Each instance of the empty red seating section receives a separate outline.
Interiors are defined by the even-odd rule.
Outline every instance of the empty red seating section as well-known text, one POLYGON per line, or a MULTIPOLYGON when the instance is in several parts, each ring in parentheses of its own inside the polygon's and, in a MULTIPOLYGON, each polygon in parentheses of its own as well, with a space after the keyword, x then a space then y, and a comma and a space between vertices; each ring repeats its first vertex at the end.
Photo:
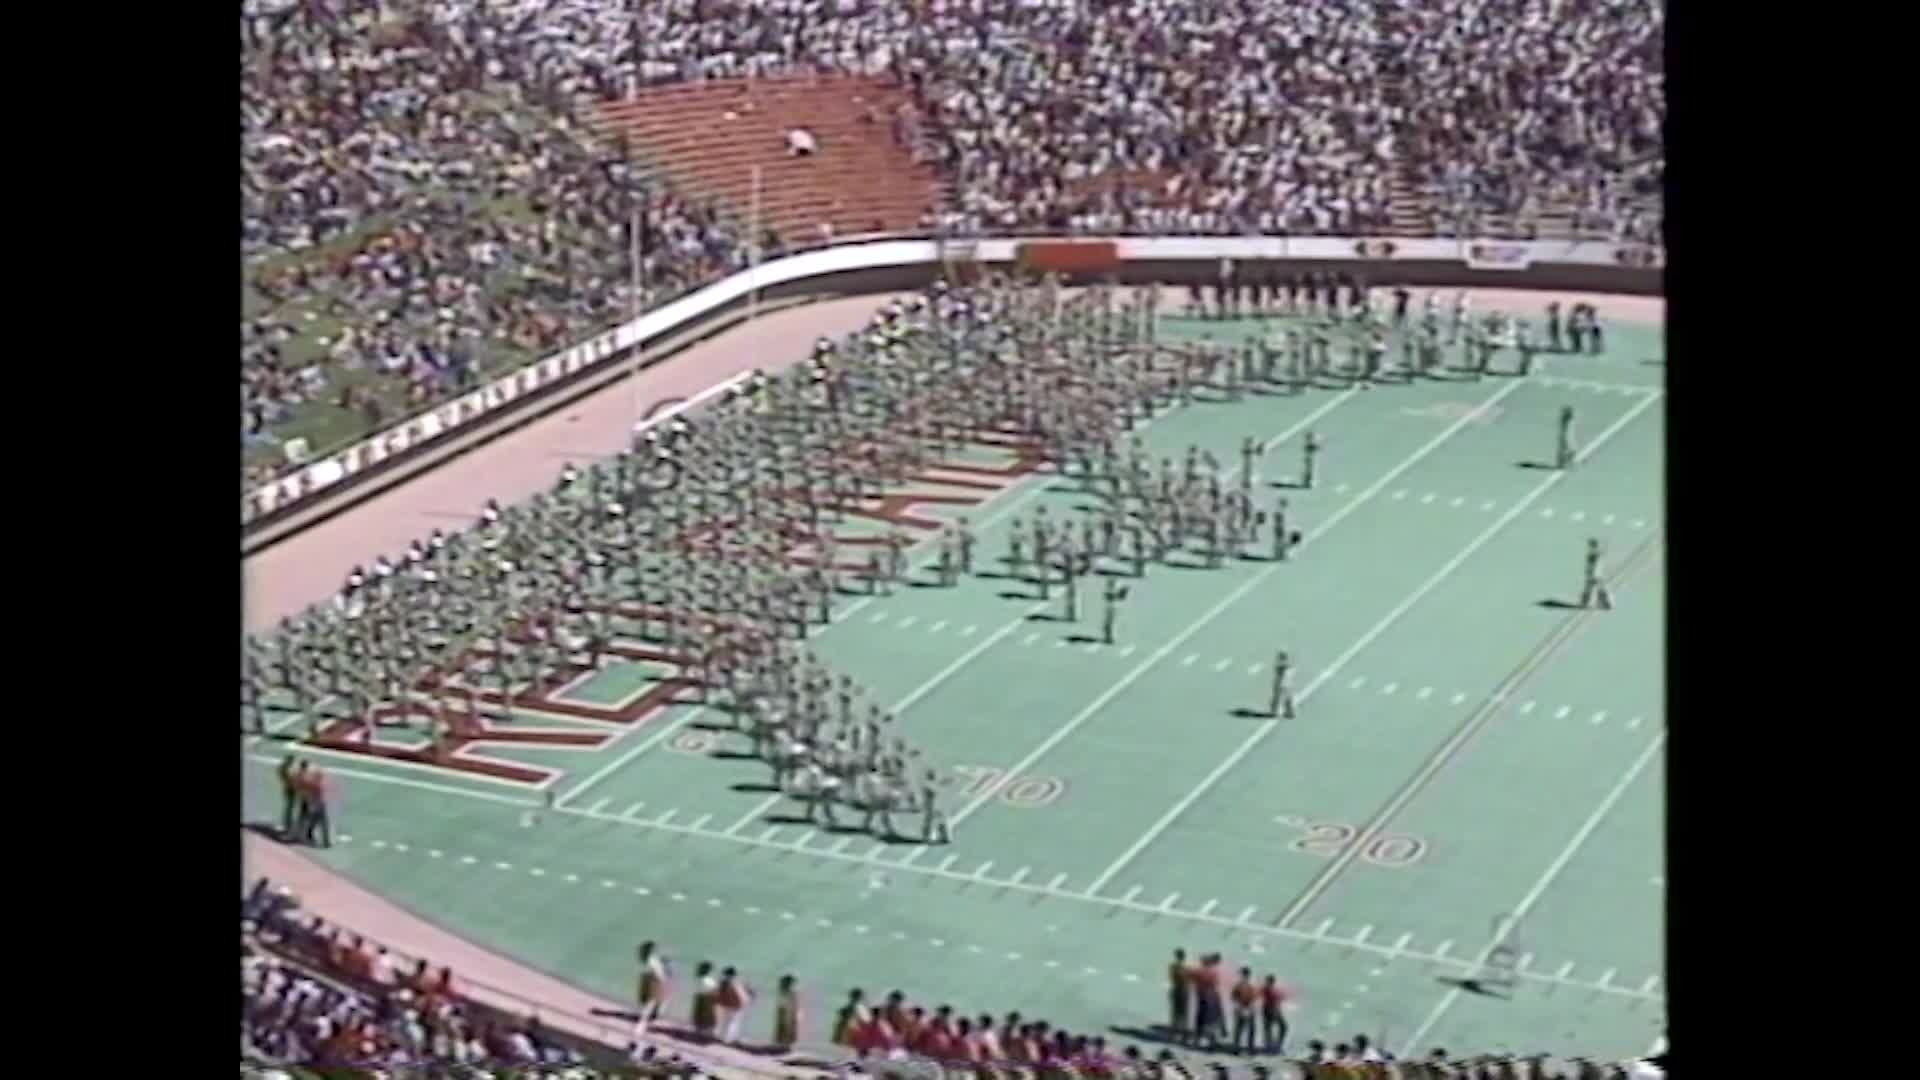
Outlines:
POLYGON ((644 89, 636 99, 602 105, 591 120, 597 136, 611 150, 624 134, 635 157, 660 168, 684 191, 718 195, 743 225, 752 215, 753 166, 761 167, 759 219, 791 246, 812 246, 826 240, 825 224, 836 238, 874 231, 914 231, 943 198, 942 189, 932 167, 915 161, 906 92, 884 79, 849 76, 788 76, 756 79, 728 79, 644 89), (808 131, 818 143, 817 154, 792 156, 786 134, 796 127, 808 131))

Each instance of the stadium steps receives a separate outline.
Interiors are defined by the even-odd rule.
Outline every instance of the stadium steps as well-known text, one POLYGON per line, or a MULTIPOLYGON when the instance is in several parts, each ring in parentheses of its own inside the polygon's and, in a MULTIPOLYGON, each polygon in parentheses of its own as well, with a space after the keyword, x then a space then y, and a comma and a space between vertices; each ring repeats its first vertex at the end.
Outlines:
POLYGON ((881 78, 795 76, 759 79, 732 79, 648 89, 634 100, 603 105, 594 111, 588 126, 605 145, 616 145, 623 134, 635 151, 656 161, 675 183, 689 191, 720 196, 743 224, 753 216, 753 167, 761 168, 760 220, 789 243, 808 244, 819 240, 821 223, 830 224, 836 235, 916 229, 923 215, 944 196, 934 171, 893 137, 892 115, 908 96, 899 88, 881 78), (786 148, 786 131, 798 127, 813 133, 820 149, 813 156, 793 157, 786 148))

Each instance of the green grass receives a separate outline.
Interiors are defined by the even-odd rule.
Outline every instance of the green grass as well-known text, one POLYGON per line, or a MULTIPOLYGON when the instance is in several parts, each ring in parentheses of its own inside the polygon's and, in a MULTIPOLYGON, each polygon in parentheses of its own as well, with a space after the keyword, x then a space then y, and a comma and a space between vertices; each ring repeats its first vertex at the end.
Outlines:
MULTIPOLYGON (((1177 457, 1193 442, 1234 463, 1240 437, 1294 431, 1259 466, 1262 484, 1294 474, 1305 425, 1327 443, 1319 488, 1285 492, 1310 542, 1290 564, 1244 561, 1214 571, 1156 568, 1133 587, 1114 647, 1064 643, 1071 630, 1098 626, 1089 600, 1078 628, 1021 617, 1038 605, 1002 580, 969 579, 956 589, 901 589, 849 612, 811 648, 862 683, 935 763, 961 771, 946 807, 961 820, 952 847, 887 846, 768 820, 761 764, 710 757, 741 738, 705 732, 635 753, 640 741, 695 720, 695 709, 675 706, 605 750, 570 756, 557 795, 598 774, 558 812, 526 816, 541 794, 487 785, 479 798, 411 786, 425 778, 469 792, 480 785, 365 765, 327 862, 439 923, 602 994, 625 999, 636 941, 658 939, 686 971, 698 959, 741 966, 763 990, 786 971, 801 977, 815 1041, 848 988, 1045 1017, 1078 1030, 1134 1029, 1160 1017, 1161 966, 1174 946, 1275 972, 1301 990, 1295 1040, 1367 1032, 1392 1047, 1424 1025, 1421 1044, 1625 1056, 1642 1051, 1662 1024, 1660 769, 1662 429, 1657 330, 1615 325, 1609 356, 1552 358, 1547 374, 1606 385, 1495 379, 1331 392, 1201 405, 1165 416, 1144 433, 1153 454, 1177 457), (1528 904, 1514 941, 1532 956, 1511 1000, 1448 994, 1441 977, 1469 974, 1497 915, 1528 904), (1575 592, 1586 536, 1605 540, 1611 565, 1644 546, 1651 562, 1617 589, 1615 612, 1585 616, 1542 604, 1575 592), (1584 439, 1620 423, 1580 468, 1561 476, 1519 466, 1550 451, 1560 404, 1576 405, 1584 439), (1235 710, 1265 707, 1266 663, 1280 646, 1295 654, 1301 719, 1276 725, 1235 710), (1375 841, 1340 863, 1316 840, 1369 831, 1375 841), (1460 406, 1498 397, 1499 412, 1444 436, 1460 406), (1009 788, 968 809, 1001 776, 1009 788), (1562 637, 1534 672, 1528 659, 1562 637)), ((1072 484, 1037 476, 993 505, 971 509, 985 560, 1003 553, 1008 518, 1042 503, 1067 516, 1081 498, 1072 484)), ((1242 328, 1172 322, 1168 332, 1236 340, 1242 328)), ((268 769, 251 770, 256 798, 272 790, 268 769)))

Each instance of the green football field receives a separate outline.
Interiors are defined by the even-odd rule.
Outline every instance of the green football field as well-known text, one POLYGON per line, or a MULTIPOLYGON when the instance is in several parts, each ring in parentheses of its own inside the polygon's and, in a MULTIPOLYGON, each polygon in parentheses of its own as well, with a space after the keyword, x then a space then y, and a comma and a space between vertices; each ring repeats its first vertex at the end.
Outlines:
MULTIPOLYGON (((1207 401, 1163 415, 1143 432, 1156 457, 1200 445, 1231 467, 1247 434, 1270 444, 1255 485, 1263 508, 1284 493, 1306 539, 1291 561, 1267 562, 1264 542, 1219 568, 1151 566, 1122 606, 1114 645, 1097 644, 1099 601, 1084 596, 1077 624, 1025 583, 1000 575, 847 600, 811 647, 897 712, 902 733, 949 773, 953 843, 932 847, 806 827, 721 713, 676 703, 617 729, 585 714, 633 702, 672 671, 649 661, 618 661, 548 697, 586 709, 523 708, 514 723, 611 736, 595 747, 488 745, 488 755, 549 771, 537 784, 301 746, 343 783, 337 843, 321 860, 442 926, 584 987, 627 1001, 638 941, 659 941, 684 979, 698 960, 738 966, 764 992, 748 1029, 765 1034, 771 983, 791 971, 808 997, 808 1040, 823 1042, 832 1009, 854 986, 975 1013, 1017 1011, 1077 1030, 1135 1033, 1163 1019, 1165 963, 1176 946, 1277 975, 1298 992, 1290 1049, 1365 1032, 1385 1046, 1623 1056, 1641 1053, 1663 1026, 1663 345, 1658 327, 1613 324, 1604 357, 1550 356, 1531 378, 1453 376, 1398 385, 1207 401), (1604 612, 1575 608, 1586 539, 1601 539, 1616 606, 1604 612), (1560 406, 1575 406, 1585 457, 1568 472, 1547 470, 1560 406), (1296 719, 1265 715, 1274 650, 1293 655, 1296 719), (1465 988, 1499 944, 1518 958, 1511 989, 1486 994, 1465 988), (1325 444, 1315 489, 1290 488, 1309 427, 1325 444)), ((1072 480, 1034 474, 969 510, 986 563, 1005 552, 1008 527, 1042 505, 1065 518, 1086 498, 1072 480)), ((254 740, 247 751, 250 818, 278 817, 272 766, 289 746, 254 740)), ((1248 328, 1170 318, 1165 335, 1237 338, 1248 328)))

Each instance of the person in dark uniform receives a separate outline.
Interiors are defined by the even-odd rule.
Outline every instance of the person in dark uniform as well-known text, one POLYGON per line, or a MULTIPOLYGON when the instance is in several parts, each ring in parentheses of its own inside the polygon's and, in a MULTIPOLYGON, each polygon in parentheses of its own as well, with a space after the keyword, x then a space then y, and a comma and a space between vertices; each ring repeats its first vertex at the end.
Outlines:
POLYGON ((1348 310, 1357 312, 1364 308, 1366 299, 1366 290, 1364 282, 1356 276, 1348 276, 1348 310))
POLYGON ((1231 287, 1231 278, 1224 273, 1221 277, 1216 280, 1213 286, 1214 296, 1214 306, 1213 317, 1225 319, 1228 315, 1229 299, 1231 287))
POLYGON ((1585 306, 1587 319, 1589 351, 1593 355, 1600 355, 1604 350, 1604 330, 1596 308, 1589 304, 1585 306))
POLYGON ((281 761, 276 770, 283 797, 283 808, 280 834, 284 842, 292 843, 297 841, 296 826, 302 823, 303 812, 297 779, 303 764, 297 757, 289 756, 281 761))
POLYGON ((1404 286, 1396 286, 1393 290, 1393 300, 1392 325, 1396 332, 1403 328, 1408 316, 1411 292, 1404 286))
POLYGON ((1561 352, 1561 335, 1562 331, 1561 310, 1559 302, 1555 301, 1547 304, 1546 319, 1546 332, 1547 338, 1546 347, 1549 352, 1561 352))
POLYGON ((1184 950, 1175 949, 1168 971, 1169 1033, 1176 1041, 1184 1043, 1188 1039, 1191 998, 1190 976, 1184 950))
POLYGON ((1189 317, 1196 317, 1204 315, 1204 302, 1201 284, 1197 281, 1188 283, 1188 297, 1185 314, 1189 317))
POLYGON ((1275 976, 1268 974, 1260 988, 1260 1017, 1262 1037, 1261 1041, 1267 1054, 1283 1054, 1288 1028, 1284 1013, 1285 992, 1279 985, 1275 976))

